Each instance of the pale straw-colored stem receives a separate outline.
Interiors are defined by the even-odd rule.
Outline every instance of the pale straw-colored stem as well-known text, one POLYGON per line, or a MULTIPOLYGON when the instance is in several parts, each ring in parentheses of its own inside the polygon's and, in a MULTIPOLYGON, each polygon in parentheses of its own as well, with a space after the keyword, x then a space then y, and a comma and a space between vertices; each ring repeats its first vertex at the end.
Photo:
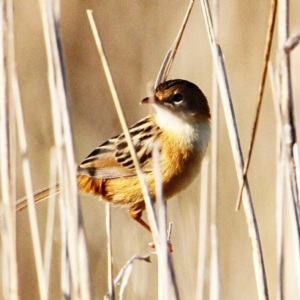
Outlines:
POLYGON ((57 171, 57 167, 55 154, 55 150, 53 148, 51 152, 50 163, 50 182, 49 187, 53 186, 52 191, 50 189, 50 197, 48 202, 47 217, 46 231, 45 236, 44 259, 44 267, 46 280, 47 290, 46 288, 47 294, 47 299, 49 299, 50 272, 51 270, 52 246, 53 248, 53 235, 55 219, 55 210, 56 206, 55 197, 54 188, 53 183, 57 182, 56 175, 57 171))
POLYGON ((167 234, 167 219, 166 202, 163 197, 162 184, 162 177, 160 165, 160 161, 159 148, 160 146, 157 141, 154 145, 152 153, 154 170, 155 177, 156 197, 158 213, 159 236, 159 240, 161 247, 157 250, 158 262, 158 300, 170 299, 171 292, 170 289, 171 285, 170 275, 168 265, 168 257, 167 234))
POLYGON ((114 281, 114 285, 115 289, 119 284, 120 286, 120 290, 119 294, 120 300, 123 298, 124 290, 125 292, 125 287, 127 286, 132 268, 132 267, 134 260, 139 260, 149 262, 151 262, 150 257, 150 255, 143 256, 137 255, 135 255, 131 257, 121 269, 118 274, 115 280, 114 281))
MULTIPOLYGON (((227 126, 228 130, 233 153, 239 184, 241 186, 244 180, 243 173, 243 168, 244 164, 240 141, 238 133, 236 121, 229 87, 224 60, 220 46, 216 43, 213 30, 211 15, 208 2, 205 0, 201 0, 205 20, 213 58, 217 74, 220 92, 226 119, 227 126)), ((259 233, 250 191, 250 187, 247 181, 243 194, 243 204, 245 212, 249 235, 252 243, 254 267, 256 279, 258 295, 260 300, 269 299, 266 275, 263 258, 262 250, 259 233)))
POLYGON ((176 38, 172 46, 167 53, 167 54, 163 62, 155 83, 155 87, 157 87, 160 83, 165 82, 167 78, 173 62, 178 48, 184 31, 189 18, 191 12, 195 1, 191 0, 188 7, 186 14, 183 21, 176 38))
POLYGON ((199 229, 198 248, 198 255, 197 278, 197 282, 196 299, 202 300, 204 297, 205 278, 207 250, 207 241, 208 207, 208 187, 209 179, 208 181, 209 175, 209 162, 208 158, 205 158, 202 163, 201 172, 201 182, 200 186, 201 190, 200 201, 199 229))
POLYGON ((285 187, 284 174, 285 159, 287 152, 285 146, 283 130, 282 118, 280 108, 280 103, 278 93, 278 86, 276 86, 276 80, 274 72, 272 67, 269 62, 269 74, 271 85, 275 114, 277 122, 277 147, 276 152, 277 157, 276 184, 276 224, 277 246, 277 267, 278 271, 277 294, 277 300, 284 300, 284 283, 283 279, 284 265, 284 236, 283 232, 284 226, 284 185, 285 187))
POLYGON ((0 152, 1 206, 0 217, 1 233, 2 283, 3 295, 5 299, 10 299, 14 300, 18 299, 18 273, 17 258, 16 235, 15 197, 13 182, 15 179, 15 171, 12 169, 16 166, 12 162, 13 158, 10 156, 13 152, 11 150, 12 132, 12 128, 11 124, 15 124, 15 110, 14 97, 16 92, 14 88, 16 76, 15 72, 14 34, 13 3, 10 1, 2 2, 0 6, 0 152))
POLYGON ((84 232, 80 208, 78 201, 78 197, 76 172, 76 166, 74 158, 72 136, 70 125, 67 101, 65 78, 65 73, 60 35, 60 13, 59 9, 60 5, 59 1, 39 0, 46 50, 48 66, 48 80, 51 102, 54 136, 60 186, 61 191, 60 196, 62 251, 62 288, 66 297, 71 296, 76 299, 82 298, 87 299, 91 298, 89 287, 88 276, 82 274, 89 274, 87 260, 88 262, 85 243, 84 232))
POLYGON ((107 243, 107 255, 108 275, 108 284, 109 296, 109 300, 114 300, 115 298, 114 280, 113 277, 113 264, 112 245, 111 226, 111 208, 110 203, 106 203, 106 207, 105 211, 106 215, 106 223, 107 243))
POLYGON ((41 246, 36 213, 35 206, 33 198, 33 192, 30 167, 28 156, 28 150, 26 136, 25 131, 23 114, 22 110, 20 93, 19 88, 17 76, 14 65, 12 67, 10 81, 13 94, 14 107, 15 109, 18 136, 20 152, 22 157, 22 166, 25 189, 28 200, 28 210, 30 225, 31 235, 36 266, 37 272, 38 285, 40 298, 44 300, 47 298, 47 288, 43 262, 41 246))
POLYGON ((296 280, 298 288, 296 297, 300 298, 300 293, 299 289, 300 285, 300 219, 299 184, 299 167, 297 163, 299 156, 297 141, 297 131, 295 122, 291 75, 290 62, 290 54, 285 46, 289 38, 290 14, 289 9, 290 1, 284 0, 279 0, 278 5, 278 54, 277 59, 278 63, 277 80, 278 85, 279 103, 282 121, 282 133, 284 138, 280 141, 283 149, 286 153, 284 161, 285 179, 287 188, 288 202, 288 213, 290 217, 289 219, 291 227, 292 237, 291 245, 293 250, 293 266, 296 276, 296 280))
MULTIPOLYGON (((218 246, 217 214, 218 196, 218 151, 219 145, 218 141, 219 117, 219 99, 218 80, 216 71, 213 66, 212 77, 212 112, 211 135, 211 187, 210 224, 210 234, 211 248, 210 263, 210 284, 209 288, 210 294, 210 299, 215 300, 219 299, 220 290, 218 246)), ((212 3, 213 15, 212 13, 213 23, 213 28, 215 36, 216 42, 218 42, 219 30, 219 0, 214 0, 212 3)))
POLYGON ((263 67, 262 76, 259 88, 255 117, 253 124, 251 136, 247 155, 246 160, 243 171, 243 176, 244 180, 241 187, 239 191, 238 198, 236 206, 236 210, 238 210, 240 206, 242 195, 243 190, 245 185, 245 180, 247 177, 247 173, 250 165, 254 143, 258 126, 258 123, 262 104, 265 85, 267 74, 268 63, 270 58, 272 42, 274 33, 275 24, 277 8, 277 0, 272 0, 271 5, 269 20, 268 30, 267 34, 265 50, 263 62, 263 67))

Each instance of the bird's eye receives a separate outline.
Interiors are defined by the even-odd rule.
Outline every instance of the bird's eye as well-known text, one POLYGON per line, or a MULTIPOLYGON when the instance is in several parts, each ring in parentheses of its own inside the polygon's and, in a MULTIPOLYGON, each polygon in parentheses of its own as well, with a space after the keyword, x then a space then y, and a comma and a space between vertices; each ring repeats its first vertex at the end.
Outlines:
POLYGON ((183 99, 183 95, 179 93, 177 93, 173 95, 173 101, 176 103, 178 103, 182 101, 183 99))

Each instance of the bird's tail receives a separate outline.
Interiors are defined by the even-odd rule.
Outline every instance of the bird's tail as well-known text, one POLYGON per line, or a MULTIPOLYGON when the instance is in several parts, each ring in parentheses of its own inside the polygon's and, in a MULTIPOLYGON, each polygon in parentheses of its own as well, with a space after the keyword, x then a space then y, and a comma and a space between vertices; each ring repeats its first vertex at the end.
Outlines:
MULTIPOLYGON (((60 187, 59 183, 55 183, 55 184, 46 188, 36 191, 33 196, 34 198, 34 202, 38 202, 46 199, 53 195, 54 195, 60 192, 60 187)), ((27 207, 28 205, 28 198, 26 197, 20 198, 22 199, 17 200, 16 207, 16 211, 19 211, 27 207)))

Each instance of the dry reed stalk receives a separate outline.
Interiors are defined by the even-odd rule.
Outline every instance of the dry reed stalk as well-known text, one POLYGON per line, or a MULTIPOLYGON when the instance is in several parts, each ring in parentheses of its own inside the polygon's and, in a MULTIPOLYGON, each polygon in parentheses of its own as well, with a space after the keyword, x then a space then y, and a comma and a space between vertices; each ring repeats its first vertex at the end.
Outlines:
MULTIPOLYGON (((219 299, 220 295, 219 263, 218 246, 217 218, 218 186, 218 140, 219 118, 219 103, 218 80, 215 68, 213 66, 212 71, 212 113, 211 136, 211 184, 210 195, 211 199, 210 212, 210 240, 211 244, 210 273, 210 299, 215 300, 219 299)), ((212 12, 213 28, 216 41, 218 43, 219 29, 219 0, 214 0, 212 3, 212 12)))
MULTIPOLYGON (((172 257, 170 252, 166 252, 165 246, 166 246, 165 240, 166 224, 166 204, 164 200, 162 201, 158 201, 161 213, 160 214, 160 224, 164 224, 162 228, 159 229, 161 234, 161 241, 163 246, 158 253, 158 257, 160 258, 161 264, 160 270, 164 272, 164 276, 162 280, 163 281, 159 281, 159 288, 160 290, 159 295, 164 299, 169 299, 170 295, 167 291, 161 287, 166 287, 170 279, 171 279, 173 287, 174 292, 174 296, 176 299, 180 299, 179 291, 176 278, 172 257), (170 274, 166 273, 166 258, 165 254, 167 254, 168 261, 168 265, 170 274), (169 278, 169 274, 172 277, 169 278)), ((194 4, 194 0, 191 0, 188 7, 186 14, 171 48, 167 53, 165 57, 159 72, 155 83, 155 87, 156 87, 167 79, 170 70, 173 62, 183 34, 191 12, 194 4)), ((161 186, 160 189, 157 189, 157 196, 162 199, 161 186)), ((170 241, 171 230, 173 225, 171 222, 170 227, 168 241, 170 241)), ((157 179, 156 181, 156 188, 161 185, 157 179)))
MULTIPOLYGON (((19 88, 15 65, 13 31, 13 10, 12 1, 7 6, 10 11, 10 25, 11 27, 9 32, 8 63, 8 74, 10 94, 10 100, 13 105, 11 107, 14 111, 18 135, 19 148, 22 155, 22 165, 25 188, 28 199, 28 211, 30 223, 31 235, 36 266, 38 283, 40 298, 43 299, 47 299, 47 288, 42 256, 41 246, 37 219, 33 197, 33 193, 30 168, 29 160, 27 155, 28 151, 22 110, 20 93, 19 88)), ((15 285, 17 282, 17 274, 14 274, 15 278, 11 280, 15 285)), ((15 211, 13 203, 11 203, 11 212, 15 211)), ((10 232, 11 238, 15 238, 15 233, 10 232)), ((15 287, 15 292, 17 291, 17 287, 15 287)), ((16 256, 15 261, 14 265, 16 265, 16 256)))
POLYGON ((127 261, 125 265, 122 267, 114 281, 114 288, 115 288, 119 285, 120 285, 119 298, 119 300, 122 300, 124 295, 125 287, 127 286, 129 279, 131 273, 132 267, 134 260, 139 260, 149 262, 151 262, 150 257, 150 255, 144 256, 134 255, 131 259, 127 261))
POLYGON ((160 235, 159 238, 160 248, 156 251, 158 259, 158 283, 159 287, 158 294, 158 299, 164 300, 165 299, 175 299, 179 300, 180 298, 175 272, 171 254, 168 247, 168 242, 170 243, 172 228, 173 223, 171 222, 167 231, 167 203, 163 196, 162 185, 162 176, 160 168, 159 157, 159 144, 155 143, 153 150, 153 155, 155 179, 156 193, 158 215, 158 219, 159 231, 160 235))
POLYGON ((294 255, 293 260, 293 266, 295 270, 298 289, 298 299, 300 295, 299 289, 300 285, 300 243, 299 196, 299 166, 297 163, 299 157, 299 153, 297 141, 297 131, 294 113, 294 106, 292 92, 292 86, 290 64, 290 54, 285 46, 289 39, 290 14, 289 13, 289 1, 280 0, 278 6, 278 43, 279 47, 278 54, 278 65, 277 78, 279 99, 279 103, 282 121, 282 132, 284 139, 281 139, 281 147, 285 152, 284 163, 285 177, 287 189, 288 201, 288 212, 290 216, 289 220, 291 225, 292 233, 292 238, 291 245, 293 248, 294 255))
POLYGON ((168 265, 168 256, 167 233, 167 214, 166 207, 167 203, 163 197, 162 184, 162 176, 160 166, 159 147, 161 146, 157 143, 155 143, 152 153, 155 178, 156 197, 157 201, 158 216, 159 234, 160 232, 159 239, 160 247, 157 252, 158 262, 158 300, 170 299, 171 294, 170 287, 170 283, 171 283, 168 265))
MULTIPOLYGON (((38 281, 39 290, 41 299, 46 299, 46 280, 43 265, 43 261, 41 247, 38 225, 35 206, 33 196, 33 192, 30 167, 28 156, 28 151, 22 110, 21 103, 20 94, 17 95, 15 95, 15 100, 16 116, 19 141, 20 152, 22 153, 22 163, 24 183, 25 185, 26 196, 28 199, 28 210, 30 225, 31 235, 33 244, 34 254, 36 264, 38 281)), ((17 88, 17 86, 14 87, 17 88)))
MULTIPOLYGON (((294 113, 294 106, 293 102, 291 78, 290 63, 290 56, 288 51, 286 51, 285 45, 289 37, 289 2, 281 0, 278 6, 278 42, 279 46, 278 57, 278 80, 280 101, 280 105, 282 113, 282 117, 285 134, 285 141, 288 146, 289 156, 288 163, 291 165, 290 170, 290 177, 293 199, 295 205, 299 205, 299 188, 297 182, 297 177, 296 171, 293 166, 297 165, 295 159, 294 151, 297 146, 297 131, 295 126, 294 113)), ((300 230, 299 217, 299 212, 296 211, 297 217, 298 231, 300 230)), ((298 153, 295 155, 298 157, 298 153)))
POLYGON ((205 158, 202 163, 201 170, 201 182, 200 187, 201 191, 200 200, 200 204, 199 227, 198 250, 198 255, 197 278, 197 282, 196 299, 200 300, 204 299, 204 294, 206 266, 207 239, 208 207, 208 188, 209 184, 208 180, 209 176, 209 162, 208 158, 205 158))
POLYGON ((284 238, 283 234, 284 224, 284 188, 285 184, 284 179, 284 172, 285 158, 287 154, 283 145, 285 144, 283 131, 282 118, 280 108, 280 103, 278 93, 278 86, 276 86, 276 80, 274 70, 269 62, 269 74, 273 99, 277 128, 277 154, 276 187, 276 224, 277 246, 277 262, 278 274, 277 295, 277 299, 282 300, 284 299, 284 283, 283 279, 284 273, 284 238))
POLYGON ((110 203, 106 203, 106 211, 105 209, 106 215, 106 222, 107 242, 107 250, 108 278, 108 287, 109 291, 107 295, 106 295, 109 300, 114 300, 115 298, 115 293, 113 275, 113 264, 112 245, 111 226, 111 208, 110 203))
POLYGON ((259 117, 261 109, 267 73, 268 64, 271 52, 271 49, 274 32, 276 16, 277 8, 277 0, 272 0, 271 5, 269 20, 268 29, 265 48, 263 63, 263 69, 262 76, 259 88, 258 98, 257 102, 255 118, 253 124, 252 131, 245 164, 243 171, 243 177, 244 179, 239 191, 238 198, 236 206, 237 211, 240 207, 242 197, 242 193, 245 185, 245 179, 247 178, 247 174, 251 160, 253 148, 254 148, 254 143, 258 126, 259 117))
POLYGON ((44 267, 46 280, 47 290, 46 288, 47 294, 47 299, 49 299, 50 274, 51 268, 52 249, 53 245, 53 235, 55 219, 55 211, 56 205, 54 189, 54 183, 57 182, 56 174, 57 172, 57 166, 55 156, 55 151, 53 148, 51 152, 50 163, 50 181, 49 186, 52 187, 52 192, 50 189, 50 197, 48 201, 47 217, 46 220, 47 220, 45 237, 44 258, 44 267))
POLYGON ((194 0, 190 0, 190 2, 185 16, 179 31, 176 37, 172 46, 167 53, 163 62, 155 83, 155 87, 157 87, 160 83, 165 82, 167 78, 173 62, 182 37, 184 31, 187 23, 194 4, 194 0))
POLYGON ((284 237, 283 233, 284 217, 284 205, 283 207, 284 199, 284 154, 282 150, 279 158, 278 156, 277 170, 276 187, 276 218, 277 246, 277 258, 278 272, 277 295, 277 300, 284 300, 284 237))
POLYGON ((79 215, 79 222, 80 224, 78 234, 78 258, 80 269, 79 279, 80 283, 80 295, 81 299, 85 300, 94 299, 93 294, 91 280, 90 272, 88 267, 89 265, 89 259, 87 251, 86 239, 85 232, 83 224, 83 220, 81 208, 80 206, 79 215))
MULTIPOLYGON (((299 220, 299 211, 300 201, 299 196, 300 176, 299 159, 300 155, 298 143, 298 139, 300 135, 297 124, 294 112, 294 101, 292 93, 292 85, 290 65, 290 53, 299 43, 300 39, 300 35, 299 33, 289 36, 289 2, 281 2, 280 22, 282 22, 281 27, 284 28, 279 30, 279 50, 278 83, 281 88, 280 93, 282 97, 281 109, 283 113, 282 122, 286 128, 288 141, 284 142, 290 147, 289 152, 290 157, 288 159, 291 166, 291 180, 294 192, 294 200, 297 207, 297 214, 299 220)), ((298 230, 300 236, 300 222, 298 219, 298 230)))
MULTIPOLYGON (((242 185, 244 179, 243 174, 243 170, 244 162, 235 117, 228 82, 223 56, 220 46, 216 42, 214 36, 211 15, 208 2, 206 0, 202 0, 201 2, 211 47, 213 59, 215 64, 221 96, 225 113, 226 121, 233 153, 239 184, 242 185)), ((250 192, 250 187, 247 181, 243 194, 243 204, 245 212, 249 235, 252 243, 254 267, 255 271, 258 294, 260 300, 265 299, 269 299, 267 283, 262 251, 258 228, 250 192)))
POLYGON ((81 211, 78 201, 76 173, 76 168, 73 151, 72 137, 69 119, 66 90, 65 77, 65 73, 60 35, 60 26, 59 1, 39 0, 42 19, 48 66, 48 80, 52 109, 53 127, 59 179, 61 189, 60 198, 61 231, 62 237, 62 288, 65 297, 71 297, 77 299, 90 299, 91 295, 88 271, 87 257, 84 232, 81 211))
POLYGON ((7 1, 4 6, 2 1, 0 8, 0 91, 0 167, 1 189, 1 197, 2 201, 0 215, 1 229, 1 236, 2 276, 2 283, 3 295, 6 299, 10 299, 14 300, 19 299, 17 254, 16 245, 16 219, 14 205, 15 199, 15 192, 14 188, 15 180, 15 173, 13 169, 15 166, 11 157, 12 151, 11 152, 12 130, 13 126, 9 124, 15 124, 14 90, 12 85, 16 83, 9 80, 16 78, 15 77, 14 50, 14 29, 13 6, 11 1, 7 1))
POLYGON ((299 291, 300 283, 300 267, 299 244, 299 230, 297 220, 295 216, 295 207, 293 191, 292 192, 290 178, 291 174, 289 166, 286 163, 286 158, 284 163, 284 177, 287 188, 287 214, 291 217, 286 220, 286 224, 291 232, 291 240, 288 245, 292 251, 292 257, 288 257, 292 262, 292 269, 295 273, 297 286, 296 292, 295 299, 300 299, 300 289, 299 291))

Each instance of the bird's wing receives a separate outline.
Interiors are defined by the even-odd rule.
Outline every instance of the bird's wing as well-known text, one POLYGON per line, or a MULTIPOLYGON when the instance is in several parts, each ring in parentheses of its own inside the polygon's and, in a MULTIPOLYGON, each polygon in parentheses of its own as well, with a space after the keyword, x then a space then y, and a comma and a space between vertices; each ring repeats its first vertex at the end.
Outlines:
MULTIPOLYGON (((111 179, 115 178, 135 176, 136 172, 124 133, 120 135, 112 138, 95 149, 81 164, 78 168, 78 174, 87 175, 91 177, 102 179, 111 179)), ((136 123, 130 129, 130 134, 143 172, 148 174, 152 169, 152 151, 154 143, 162 132, 160 128, 156 124, 153 119, 153 116, 149 116, 136 123)))

